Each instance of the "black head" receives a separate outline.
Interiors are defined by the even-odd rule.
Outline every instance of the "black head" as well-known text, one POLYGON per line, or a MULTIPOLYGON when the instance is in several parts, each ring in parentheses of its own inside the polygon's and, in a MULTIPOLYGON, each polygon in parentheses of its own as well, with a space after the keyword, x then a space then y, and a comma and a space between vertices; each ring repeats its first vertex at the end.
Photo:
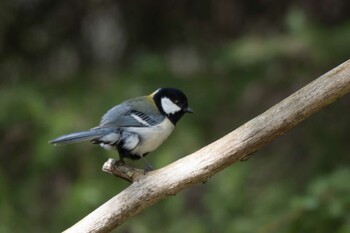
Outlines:
POLYGON ((193 111, 189 108, 188 103, 187 97, 186 96, 181 90, 173 88, 161 88, 152 93, 151 95, 160 112, 168 117, 171 122, 175 125, 185 113, 193 113, 193 111))

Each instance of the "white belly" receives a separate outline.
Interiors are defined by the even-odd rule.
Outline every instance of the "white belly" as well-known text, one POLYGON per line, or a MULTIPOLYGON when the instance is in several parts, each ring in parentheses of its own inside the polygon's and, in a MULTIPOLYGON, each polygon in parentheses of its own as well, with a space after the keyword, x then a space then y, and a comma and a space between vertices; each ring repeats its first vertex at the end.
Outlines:
POLYGON ((142 155, 153 151, 159 147, 167 138, 170 135, 174 128, 174 126, 170 121, 169 119, 165 118, 165 120, 159 124, 155 126, 149 127, 134 127, 128 128, 128 131, 137 133, 141 138, 140 142, 131 152, 134 154, 142 155))

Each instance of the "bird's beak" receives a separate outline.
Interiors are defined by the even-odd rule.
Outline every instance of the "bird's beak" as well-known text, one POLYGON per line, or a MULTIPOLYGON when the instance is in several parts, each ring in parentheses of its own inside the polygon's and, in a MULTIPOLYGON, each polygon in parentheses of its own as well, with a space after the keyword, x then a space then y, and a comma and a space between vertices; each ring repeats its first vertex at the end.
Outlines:
POLYGON ((191 108, 187 107, 184 111, 187 113, 194 113, 194 112, 191 108))

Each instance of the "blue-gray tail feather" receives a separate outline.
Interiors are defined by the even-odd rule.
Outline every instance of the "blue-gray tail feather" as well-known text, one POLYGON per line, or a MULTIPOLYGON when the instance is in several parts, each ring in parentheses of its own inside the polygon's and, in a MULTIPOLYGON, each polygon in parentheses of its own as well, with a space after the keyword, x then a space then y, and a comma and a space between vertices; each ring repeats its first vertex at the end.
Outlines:
POLYGON ((89 141, 95 139, 97 139, 111 132, 113 130, 106 128, 96 128, 86 131, 77 132, 64 135, 49 141, 49 143, 56 145, 62 145, 74 143, 84 141, 89 141))

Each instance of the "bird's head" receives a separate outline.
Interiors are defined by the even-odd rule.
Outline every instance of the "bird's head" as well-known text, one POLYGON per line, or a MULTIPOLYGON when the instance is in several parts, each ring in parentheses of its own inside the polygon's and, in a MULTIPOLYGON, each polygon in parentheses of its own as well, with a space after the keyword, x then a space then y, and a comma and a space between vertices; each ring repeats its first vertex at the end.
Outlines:
POLYGON ((188 107, 188 101, 186 96, 181 90, 174 88, 159 88, 159 89, 152 93, 151 96, 160 112, 166 116, 174 125, 178 122, 185 113, 193 113, 192 109, 188 107))

